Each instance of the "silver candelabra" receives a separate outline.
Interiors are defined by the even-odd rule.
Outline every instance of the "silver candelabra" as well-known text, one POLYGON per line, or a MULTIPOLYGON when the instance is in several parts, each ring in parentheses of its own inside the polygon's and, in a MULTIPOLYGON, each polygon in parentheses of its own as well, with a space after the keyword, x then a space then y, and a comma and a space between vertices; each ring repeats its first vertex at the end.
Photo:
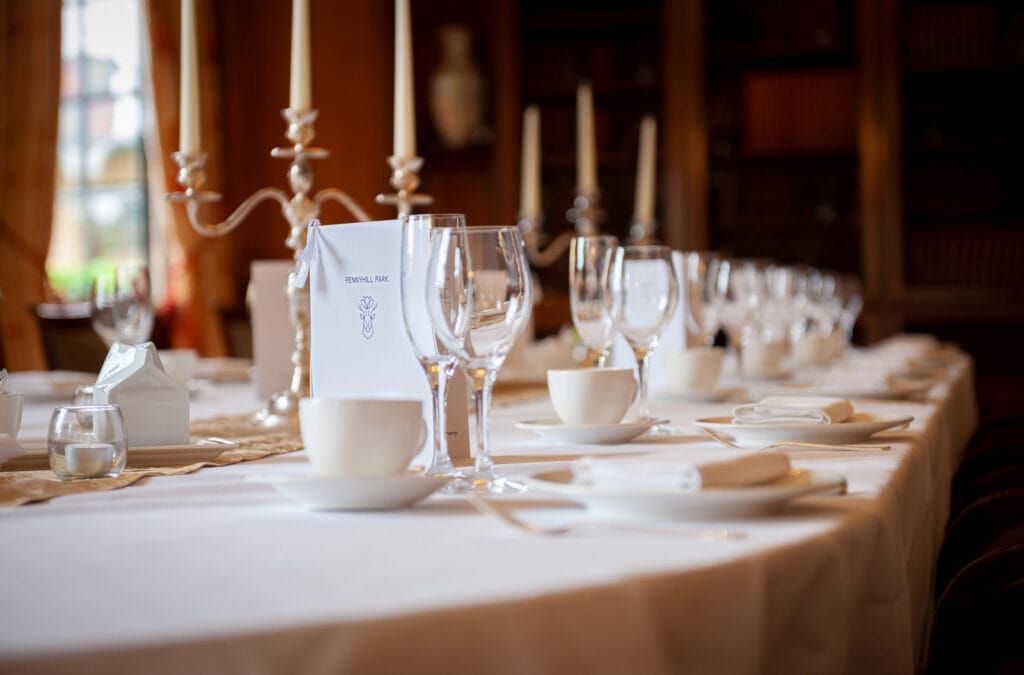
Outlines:
POLYGON ((549 242, 543 228, 543 215, 539 213, 523 213, 519 215, 518 225, 522 233, 529 261, 533 267, 548 267, 560 258, 568 248, 572 238, 576 236, 590 236, 600 232, 600 226, 605 218, 605 213, 600 207, 600 194, 597 190, 591 191, 578 190, 572 206, 566 213, 566 217, 574 226, 573 232, 563 232, 549 242))
MULTIPOLYGON (((188 220, 195 231, 205 237, 218 237, 233 231, 261 201, 274 200, 279 203, 289 228, 286 244, 293 252, 293 261, 305 247, 308 223, 319 216, 321 204, 329 200, 337 201, 359 220, 366 221, 371 219, 345 191, 333 188, 321 190, 312 196, 313 172, 309 160, 326 158, 330 152, 309 145, 315 136, 314 123, 319 111, 288 108, 281 111, 288 125, 285 136, 292 146, 272 148, 271 157, 291 159, 287 174, 292 196, 277 188, 262 188, 246 199, 222 223, 210 224, 201 222, 198 212, 201 203, 221 199, 219 194, 204 190, 206 152, 176 152, 171 155, 178 166, 177 181, 184 190, 164 195, 167 200, 185 203, 188 220)), ((293 264, 286 287, 289 306, 289 316, 295 332, 295 341, 291 359, 293 369, 288 388, 272 395, 266 406, 255 415, 254 422, 264 426, 279 426, 297 423, 298 400, 309 395, 309 344, 310 308, 308 288, 294 288, 291 282, 296 270, 293 264)), ((410 172, 418 185, 418 165, 410 172)), ((420 203, 415 197, 409 203, 420 203)))
POLYGON ((392 176, 389 183, 397 192, 390 194, 378 194, 375 201, 379 204, 388 204, 396 207, 398 218, 403 218, 411 213, 413 206, 433 204, 433 197, 425 194, 414 194, 420 183, 419 173, 424 161, 422 157, 406 157, 394 155, 388 158, 388 163, 392 170, 392 176))

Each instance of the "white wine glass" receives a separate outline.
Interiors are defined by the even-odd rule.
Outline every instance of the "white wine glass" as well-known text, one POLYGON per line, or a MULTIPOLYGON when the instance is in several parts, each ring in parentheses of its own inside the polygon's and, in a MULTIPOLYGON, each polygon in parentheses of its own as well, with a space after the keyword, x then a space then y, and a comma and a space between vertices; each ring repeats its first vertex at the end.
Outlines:
POLYGON ((766 271, 769 265, 768 261, 757 259, 725 259, 718 267, 716 282, 716 295, 721 323, 728 338, 729 348, 735 356, 740 373, 744 375, 744 345, 754 342, 760 328, 760 320, 767 301, 767 280, 766 271))
POLYGON ((657 346, 661 335, 674 313, 679 297, 679 285, 669 246, 619 246, 614 252, 606 280, 610 313, 617 327, 633 350, 638 366, 640 390, 640 416, 644 419, 653 419, 649 404, 649 375, 651 355, 657 346))
POLYGON ((466 228, 466 220, 463 214, 413 214, 403 218, 402 251, 400 285, 401 289, 403 322, 414 352, 425 373, 431 393, 433 416, 433 450, 431 462, 424 471, 424 475, 463 478, 464 474, 456 470, 452 463, 447 445, 446 422, 446 402, 447 384, 456 366, 456 357, 437 340, 424 299, 431 248, 431 232, 441 228, 466 228))
POLYGON ((607 269, 614 251, 618 245, 618 240, 614 236, 600 235, 573 238, 570 248, 569 291, 572 322, 583 344, 587 348, 586 365, 604 366, 608 356, 616 330, 614 322, 609 313, 605 297, 607 290, 603 281, 607 275, 607 269))
POLYGON ((431 252, 426 293, 426 303, 434 329, 443 345, 454 354, 472 387, 476 413, 476 452, 472 486, 473 491, 498 493, 518 490, 517 486, 496 475, 490 453, 488 421, 493 384, 505 359, 528 320, 532 305, 532 288, 529 268, 520 231, 517 227, 436 228, 431 234, 431 252))
POLYGON ((136 345, 148 341, 153 329, 154 315, 151 299, 148 267, 143 264, 134 263, 120 265, 113 269, 97 274, 93 282, 90 295, 91 320, 94 329, 108 347, 117 342, 136 345))
POLYGON ((715 292, 715 279, 721 260, 718 252, 708 251, 692 251, 683 253, 683 273, 682 288, 685 295, 686 313, 685 321, 687 341, 688 345, 712 346, 720 324, 718 308, 715 292))

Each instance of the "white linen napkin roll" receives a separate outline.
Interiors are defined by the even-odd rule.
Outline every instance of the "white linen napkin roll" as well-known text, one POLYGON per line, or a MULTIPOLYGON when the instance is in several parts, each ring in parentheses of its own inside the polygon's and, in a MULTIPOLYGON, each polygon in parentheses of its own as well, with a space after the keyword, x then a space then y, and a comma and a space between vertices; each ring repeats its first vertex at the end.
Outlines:
POLYGON ((790 468, 788 456, 781 452, 759 452, 721 461, 693 463, 683 461, 677 456, 650 456, 634 458, 612 458, 584 457, 573 465, 574 481, 594 488, 633 491, 666 492, 687 492, 710 488, 725 488, 746 487, 771 482, 785 476, 790 468))
POLYGON ((852 417, 854 410, 852 404, 846 399, 830 397, 773 396, 762 399, 757 403, 738 406, 733 411, 733 424, 820 424, 841 423, 852 417))

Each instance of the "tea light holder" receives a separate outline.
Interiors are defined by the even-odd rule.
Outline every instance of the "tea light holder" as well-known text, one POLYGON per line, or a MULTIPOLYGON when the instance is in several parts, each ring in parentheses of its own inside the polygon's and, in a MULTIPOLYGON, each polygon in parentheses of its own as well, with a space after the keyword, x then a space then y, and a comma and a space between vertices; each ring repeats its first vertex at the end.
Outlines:
POLYGON ((47 442, 50 467, 59 478, 65 481, 119 476, 124 469, 127 459, 126 426, 118 405, 101 404, 61 406, 54 410, 49 427, 47 442))

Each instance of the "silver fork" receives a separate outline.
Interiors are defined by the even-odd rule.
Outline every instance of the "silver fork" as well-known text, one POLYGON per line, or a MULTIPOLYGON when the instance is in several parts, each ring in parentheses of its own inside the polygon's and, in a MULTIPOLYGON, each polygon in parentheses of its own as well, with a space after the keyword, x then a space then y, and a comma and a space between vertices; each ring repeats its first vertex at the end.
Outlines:
MULTIPOLYGON (((767 449, 786 446, 806 448, 847 451, 887 451, 891 449, 892 445, 871 445, 835 444, 789 441, 777 441, 761 447, 760 449, 767 449)), ((725 446, 737 449, 752 449, 740 445, 708 428, 700 428, 704 433, 725 446)))
POLYGON ((466 492, 465 497, 481 514, 494 516, 516 529, 528 534, 538 536, 558 536, 582 529, 596 529, 609 528, 635 532, 665 534, 696 539, 704 541, 723 541, 742 540, 746 538, 746 533, 739 531, 722 528, 688 529, 660 528, 643 525, 633 525, 627 522, 605 521, 585 521, 574 525, 544 526, 524 521, 502 506, 478 494, 466 492))

